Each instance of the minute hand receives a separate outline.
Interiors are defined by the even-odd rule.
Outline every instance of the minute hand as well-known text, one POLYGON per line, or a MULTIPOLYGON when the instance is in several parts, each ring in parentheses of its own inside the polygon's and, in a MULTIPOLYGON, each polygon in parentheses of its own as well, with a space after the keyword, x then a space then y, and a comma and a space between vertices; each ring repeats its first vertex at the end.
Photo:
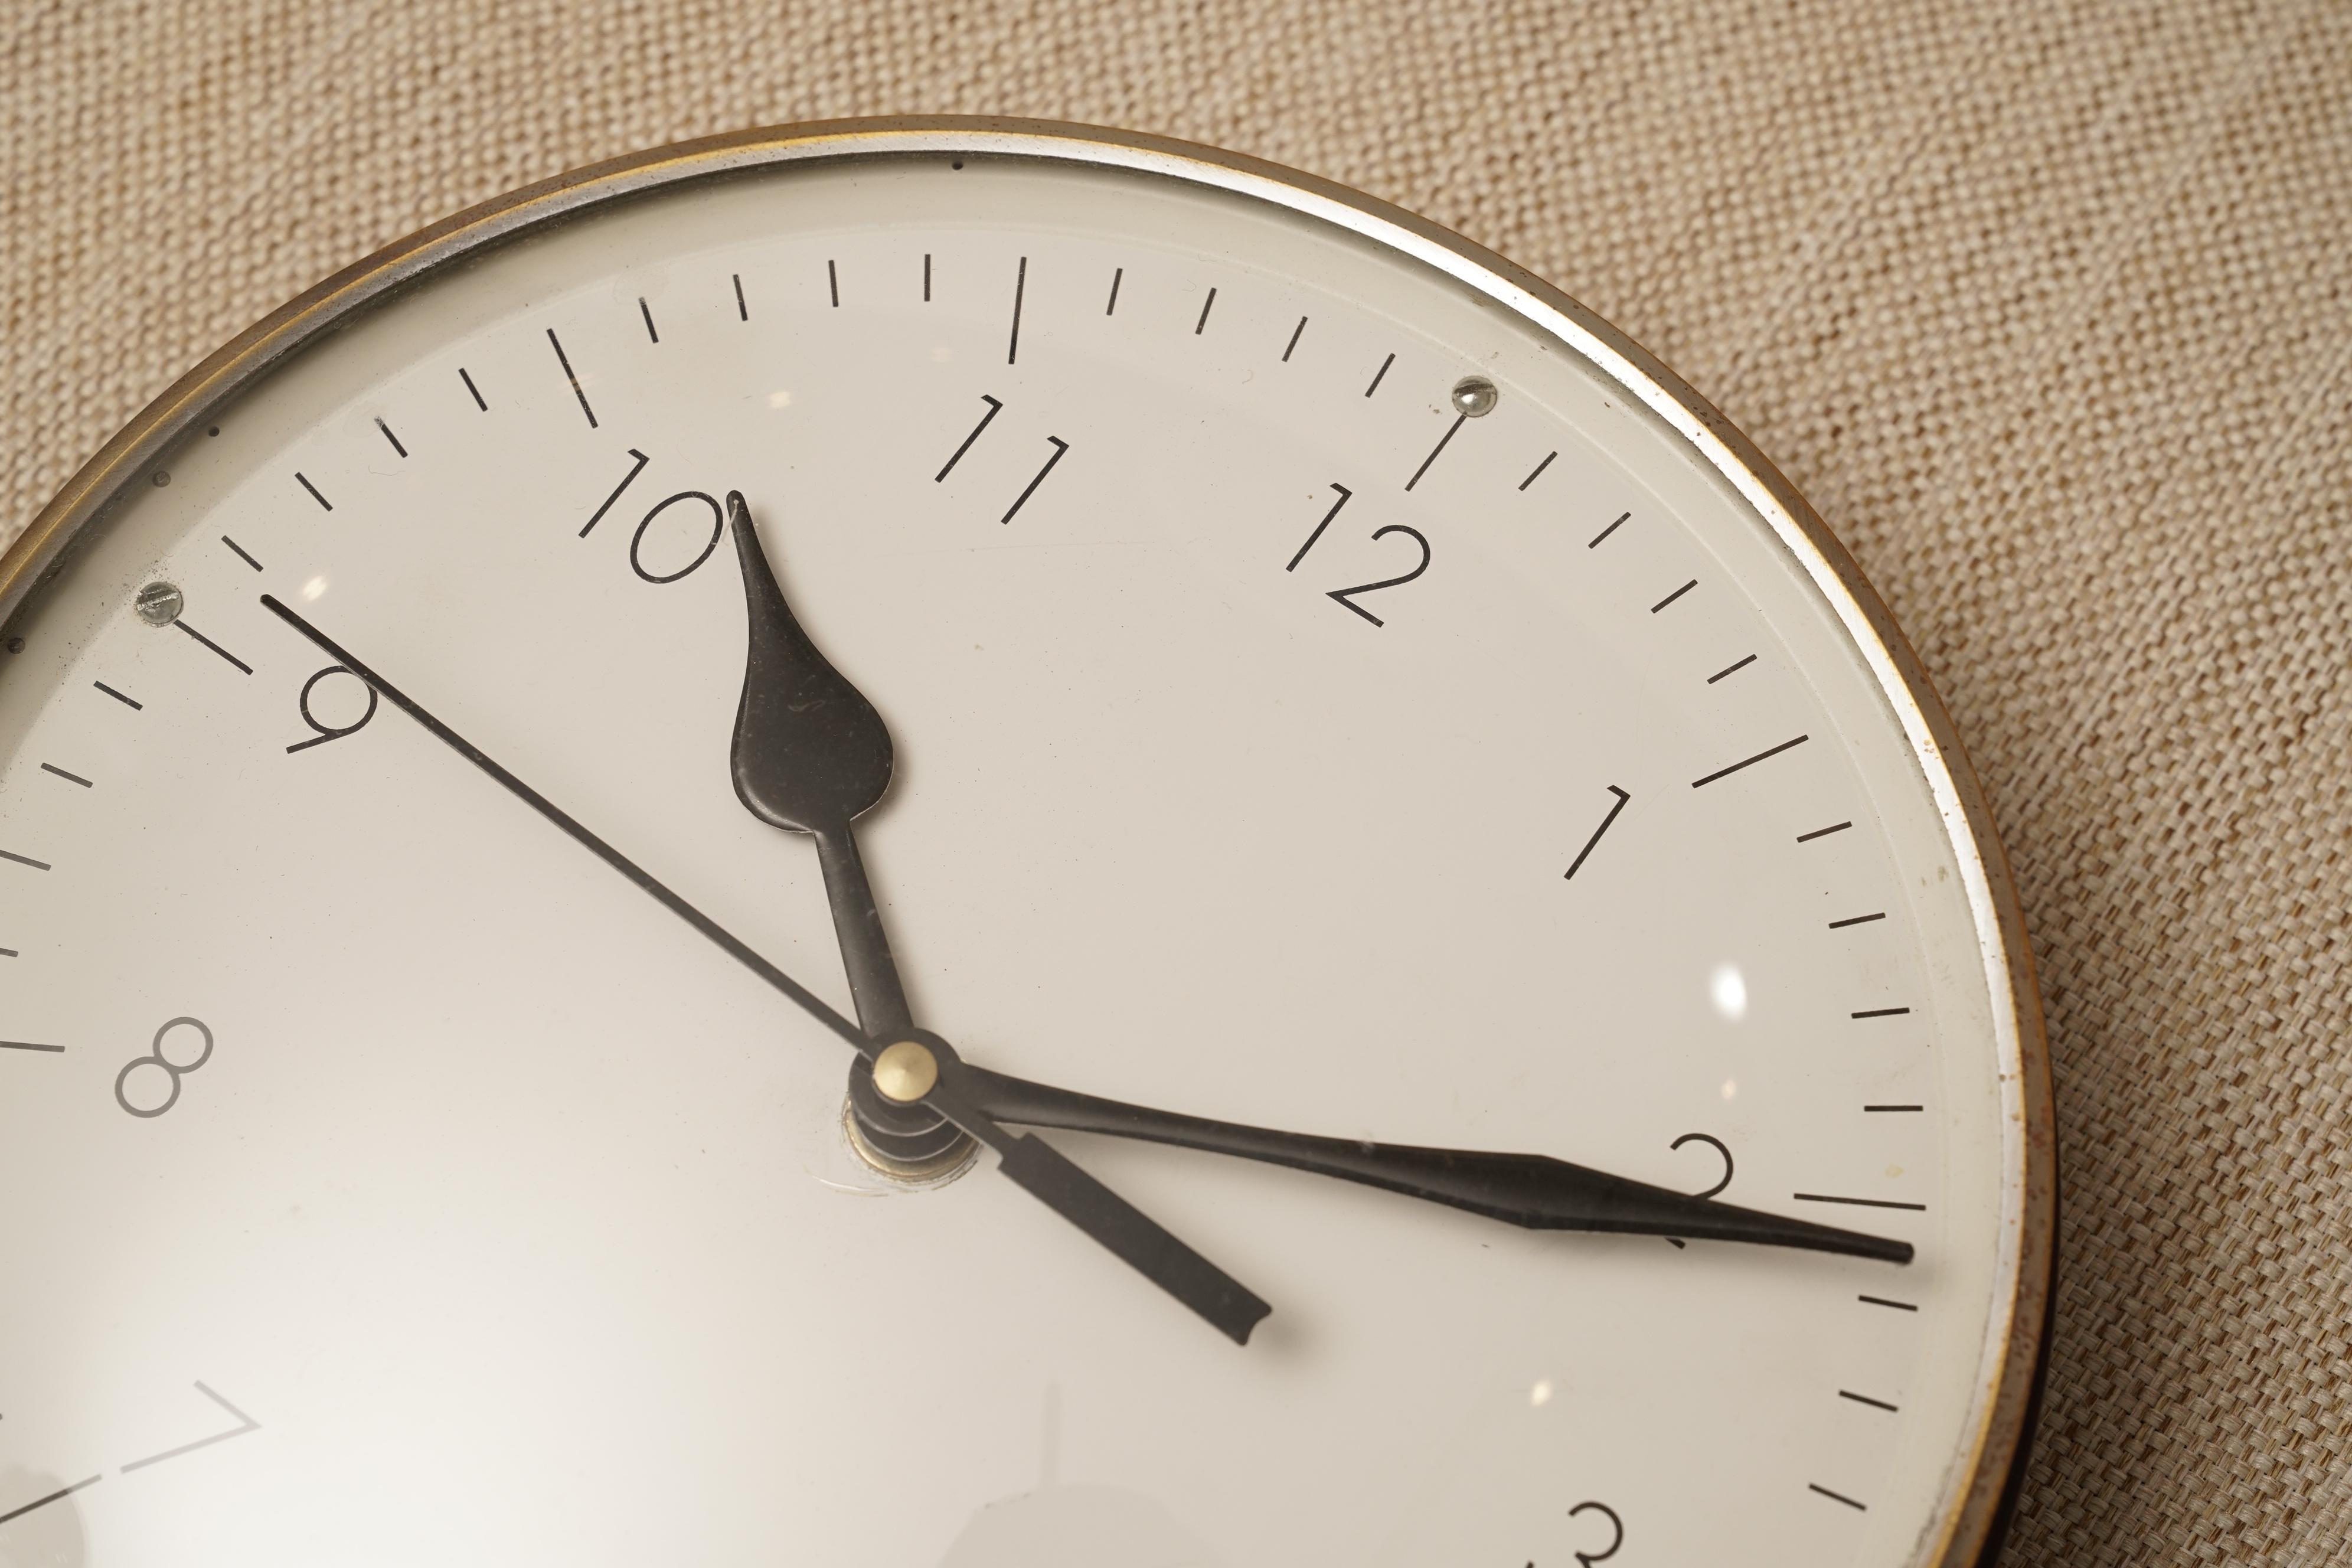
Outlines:
POLYGON ((998 1121, 1137 1139, 1261 1161, 1379 1187, 1534 1229, 1561 1229, 1723 1240, 1795 1247, 1908 1264, 1915 1254, 1912 1245, 1698 1198, 1544 1156, 1397 1145, 1262 1129, 1137 1106, 1038 1084, 967 1065, 958 1068, 963 1092, 998 1121))

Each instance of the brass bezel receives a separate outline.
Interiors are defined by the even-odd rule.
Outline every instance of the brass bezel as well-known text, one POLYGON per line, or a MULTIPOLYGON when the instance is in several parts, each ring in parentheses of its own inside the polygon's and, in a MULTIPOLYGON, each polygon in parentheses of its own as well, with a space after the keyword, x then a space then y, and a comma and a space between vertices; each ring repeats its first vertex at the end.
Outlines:
POLYGON ((2056 1143, 2047 1045, 2025 925, 1987 800, 1922 664, 1856 563, 1792 486, 1728 420, 1640 346, 1544 280, 1435 224, 1349 188, 1257 159, 1162 137, 1051 121, 972 117, 843 120, 723 134, 610 160, 531 184, 428 226, 325 279, 238 335, 168 388, 102 447, 0 557, 0 630, 73 549, 101 528, 113 504, 176 441, 275 365, 348 319, 440 268, 555 220, 639 194, 809 159, 950 153, 1033 157, 1139 170, 1256 196, 1361 234, 1473 286, 1559 340, 1674 426, 1773 526, 1838 610, 1909 734, 1915 754, 1946 811, 1975 910, 1998 1012, 2004 990, 2017 1053, 2014 1214, 2017 1241, 2007 1320, 1994 1313, 2001 1350, 1980 1413, 1968 1482, 1950 1492, 1921 1563, 1963 1568, 1979 1562, 1995 1538, 2029 1433, 2047 1336, 2057 1225, 2056 1143))

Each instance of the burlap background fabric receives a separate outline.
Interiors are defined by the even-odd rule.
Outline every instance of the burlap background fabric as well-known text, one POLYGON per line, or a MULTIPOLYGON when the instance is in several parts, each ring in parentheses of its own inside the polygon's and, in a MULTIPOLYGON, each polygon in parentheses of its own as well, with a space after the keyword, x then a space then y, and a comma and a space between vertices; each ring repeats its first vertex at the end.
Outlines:
POLYGON ((1108 122, 1225 144, 1339 178, 1453 226, 1552 279, 1673 363, 1772 455, 1854 550, 1932 668, 1992 796, 2032 926, 2053 1044, 2066 1191, 2054 1361, 2038 1448, 2008 1561, 2022 1564, 2328 1563, 2352 1556, 2352 1073, 2347 1064, 2352 663, 2352 6, 2326 0, 1845 4, 1819 0, 1514 6, 1475 0, 734 4, 622 6, 363 0, 126 4, 12 0, 0 107, 0 289, 5 289, 0 538, 13 534, 108 433, 215 344, 319 277, 428 219, 571 164, 722 128, 858 113, 988 111, 1108 122))

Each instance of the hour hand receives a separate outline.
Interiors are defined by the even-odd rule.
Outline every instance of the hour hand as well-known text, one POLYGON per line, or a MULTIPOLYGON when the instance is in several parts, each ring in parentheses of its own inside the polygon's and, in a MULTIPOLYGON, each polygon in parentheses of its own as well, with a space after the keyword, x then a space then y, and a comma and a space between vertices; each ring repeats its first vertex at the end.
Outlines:
POLYGON ((731 773, 737 795, 754 816, 782 829, 814 836, 860 1025, 869 1036, 885 1039, 905 1034, 914 1023, 850 824, 882 800, 892 777, 895 751, 881 713, 818 650, 787 604, 740 490, 728 495, 728 515, 740 563, 749 621, 747 663, 731 748, 731 773))

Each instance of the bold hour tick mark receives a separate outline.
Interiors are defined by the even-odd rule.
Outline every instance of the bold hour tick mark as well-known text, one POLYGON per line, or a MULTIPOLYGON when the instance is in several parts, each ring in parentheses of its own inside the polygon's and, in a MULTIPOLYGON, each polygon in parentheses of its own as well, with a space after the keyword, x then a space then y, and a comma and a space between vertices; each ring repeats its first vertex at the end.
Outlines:
POLYGON ((1864 1504, 1852 1498, 1814 1483, 1809 1483, 1809 1489, 1822 1496, 1859 1511, 1867 1511, 1864 1504))
POLYGON ((1738 660, 1725 668, 1707 678, 1706 684, 1714 684, 1755 662, 1758 656, 1751 654, 1738 660))
POLYGON ((554 330, 548 328, 546 334, 570 385, 591 428, 597 428, 598 422, 583 387, 554 330))
POLYGON ((836 262, 829 258, 827 264, 829 294, 832 307, 837 309, 840 304, 836 262))
POLYGON ((925 253, 923 258, 922 289, 922 301, 929 304, 931 300, 932 253, 925 253))
POLYGON ((1549 452, 1545 457, 1517 487, 1519 491, 1526 491, 1549 466, 1558 455, 1558 451, 1549 452))
POLYGON ((1469 415, 1465 412, 1458 414, 1407 482, 1404 488, 1408 493, 1413 489, 1460 429, 1469 415))
POLYGON ((259 572, 263 570, 260 563, 228 536, 224 535, 220 537, 222 542, 255 571, 259 572))
POLYGON ((67 1048, 62 1046, 27 1042, 9 1041, 0 1041, 0 1049, 43 1054, 64 1054, 67 1048))
POLYGON ((1796 842, 1803 843, 1822 837, 1851 828, 1854 824, 1849 820, 1797 836, 1796 842))
POLYGON ((1394 353, 1391 353, 1382 363, 1363 395, 1368 399, 1372 396, 1396 357, 1394 353))
POLYGON ((1115 268, 1109 289, 1105 313, 1107 317, 1114 315, 1123 277, 1123 267, 1115 268))
POLYGON ((1876 1113, 1920 1112, 1924 1111, 1924 1106, 1916 1104, 1869 1104, 1863 1107, 1864 1112, 1876 1113))
POLYGON ((1919 1310, 1917 1305, 1864 1294, 1857 1295, 1857 1300, 1863 1303, 1874 1305, 1894 1310, 1916 1313, 1919 1310))
POLYGON ((1828 922, 1828 929, 1838 930, 1858 925, 1885 920, 1887 916, 1882 911, 1837 920, 1828 922))
POLYGON ((1209 290, 1194 329, 1194 335, 1202 335, 1218 291, 1213 286, 1209 290))
POLYGON ((143 704, 104 683, 94 681, 93 686, 99 690, 136 710, 143 710, 143 704))
POLYGON ((300 471, 297 471, 295 477, 302 487, 323 510, 331 512, 332 506, 314 484, 300 471))
POLYGON ((251 667, 210 638, 195 629, 183 618, 175 621, 172 624, 200 644, 214 652, 245 674, 250 675, 254 672, 251 667))
POLYGON ((460 366, 459 373, 461 381, 476 404, 478 410, 487 412, 487 405, 467 369, 460 366))
POLYGON ((1307 316, 1302 315, 1293 331, 1281 357, 1283 363, 1288 363, 1298 342, 1308 320, 1307 316))
POLYGON ((659 342, 657 331, 650 313, 648 302, 645 297, 639 297, 638 300, 642 319, 651 342, 657 345, 659 342))
POLYGON ((1694 781, 1691 787, 1696 789, 1728 776, 1748 767, 1788 751, 1810 739, 1809 735, 1801 734, 1694 781))
POLYGON ((45 763, 40 764, 41 770, 71 783, 85 788, 93 788, 92 781, 48 763, 45 763))
POLYGON ((1871 1407, 1891 1413, 1899 1413, 1899 1407, 1892 1403, 1842 1389, 1838 1391, 1839 1397, 1871 1407))
POLYGON ((377 416, 373 421, 376 426, 400 458, 406 458, 409 455, 408 451, 381 416, 377 416))
POLYGON ((1850 1016, 1854 1019, 1865 1019, 1880 1017, 1906 1016, 1912 1010, 1907 1006, 1889 1007, 1853 1011, 1850 1016))
MULTIPOLYGON (((739 321, 748 321, 748 310, 740 274, 730 274, 734 295, 739 311, 739 321)), ((928 299, 928 257, 927 259, 927 295, 928 299)))
POLYGON ((1630 519, 1630 511, 1624 511, 1604 528, 1592 539, 1588 542, 1588 549, 1596 548, 1620 527, 1630 519))
POLYGON ((16 863, 41 871, 47 871, 53 868, 50 863, 42 861, 14 852, 0 850, 0 859, 16 863))

